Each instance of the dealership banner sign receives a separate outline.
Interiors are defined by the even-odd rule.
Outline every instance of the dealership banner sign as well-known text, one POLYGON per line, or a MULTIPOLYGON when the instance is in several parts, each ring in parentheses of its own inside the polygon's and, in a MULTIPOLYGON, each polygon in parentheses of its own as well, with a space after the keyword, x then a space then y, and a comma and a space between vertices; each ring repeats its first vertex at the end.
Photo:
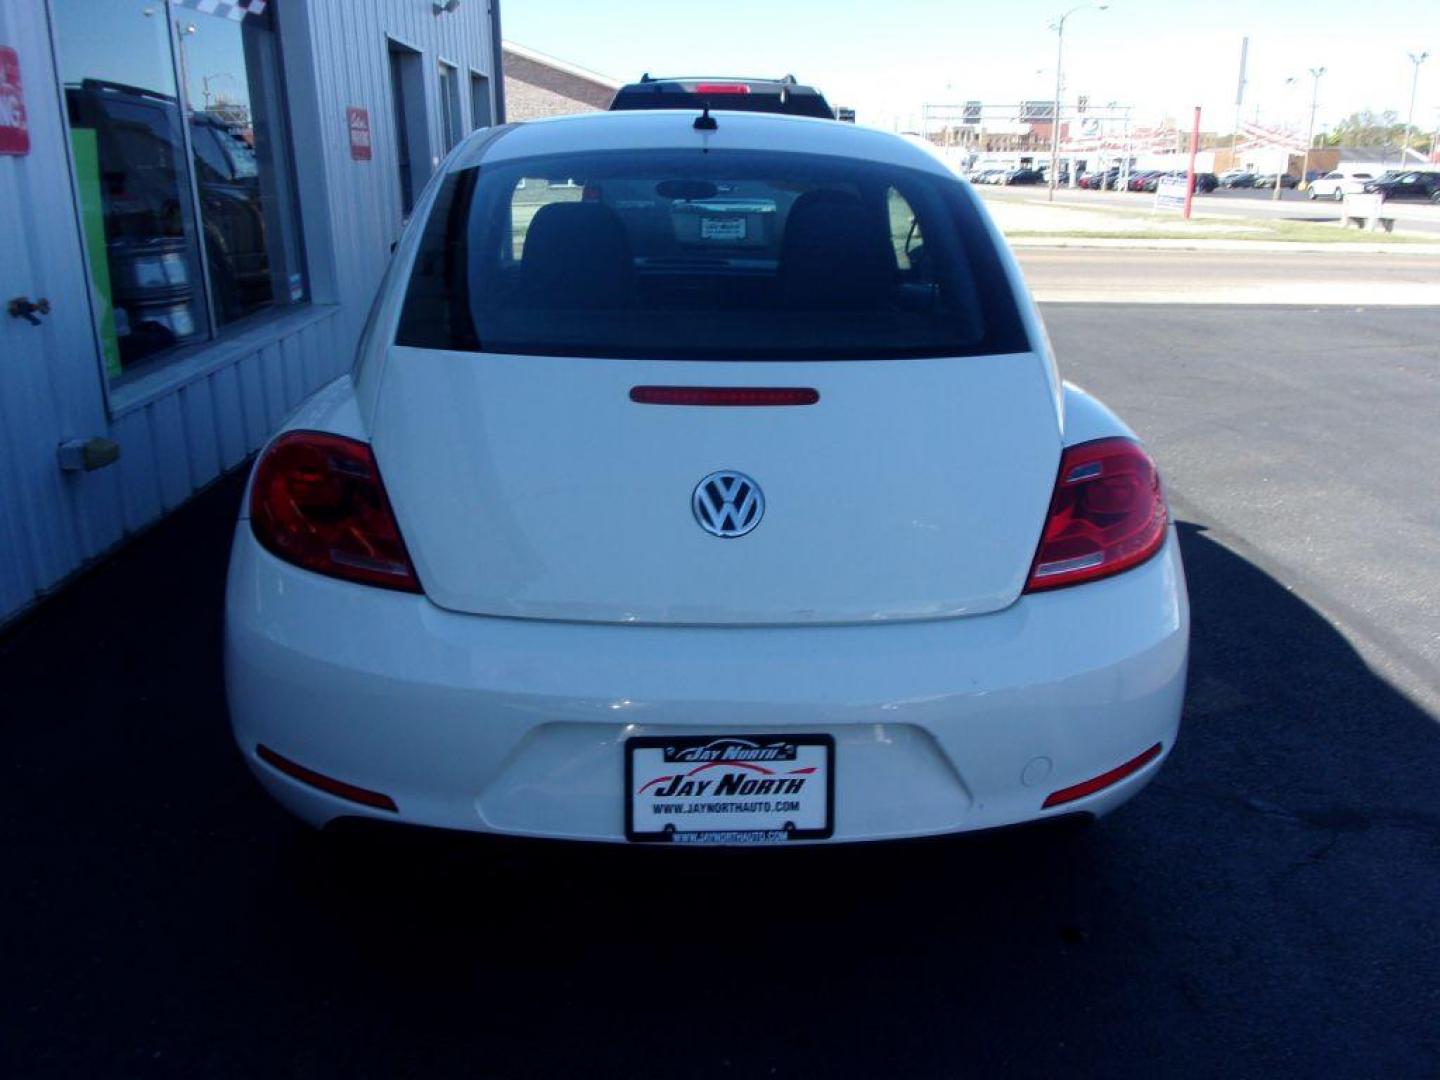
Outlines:
POLYGON ((368 109, 350 106, 346 111, 351 159, 358 161, 368 161, 372 159, 372 140, 368 109))
POLYGON ((30 144, 18 55, 14 49, 6 46, 0 46, 0 154, 23 155, 29 152, 30 144))
POLYGON ((1189 186, 1189 177, 1183 176, 1174 178, 1168 177, 1163 179, 1157 184, 1154 203, 1154 211, 1183 211, 1189 186))

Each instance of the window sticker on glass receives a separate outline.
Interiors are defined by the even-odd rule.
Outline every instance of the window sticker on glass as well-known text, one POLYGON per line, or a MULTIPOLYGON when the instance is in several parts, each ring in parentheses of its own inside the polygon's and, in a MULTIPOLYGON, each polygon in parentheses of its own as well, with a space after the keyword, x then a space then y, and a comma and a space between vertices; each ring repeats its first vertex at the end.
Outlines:
POLYGON ((722 218, 702 217, 700 234, 702 239, 726 242, 740 241, 746 239, 746 220, 742 217, 728 217, 722 218))

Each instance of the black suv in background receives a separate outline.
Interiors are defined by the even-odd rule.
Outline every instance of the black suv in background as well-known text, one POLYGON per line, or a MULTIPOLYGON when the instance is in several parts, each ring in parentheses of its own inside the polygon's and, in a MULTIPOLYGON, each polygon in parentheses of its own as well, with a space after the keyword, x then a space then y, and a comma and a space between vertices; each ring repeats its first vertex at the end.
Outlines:
POLYGON ((1440 203, 1440 172, 1420 171, 1405 171, 1387 174, 1376 180, 1366 182, 1363 189, 1367 193, 1381 194, 1385 199, 1428 199, 1440 203))
POLYGON ((639 81, 621 87, 609 106, 610 110, 670 109, 700 109, 706 105, 717 110, 750 111, 836 119, 835 112, 820 92, 812 87, 798 83, 792 74, 776 79, 702 77, 656 78, 646 73, 639 81))

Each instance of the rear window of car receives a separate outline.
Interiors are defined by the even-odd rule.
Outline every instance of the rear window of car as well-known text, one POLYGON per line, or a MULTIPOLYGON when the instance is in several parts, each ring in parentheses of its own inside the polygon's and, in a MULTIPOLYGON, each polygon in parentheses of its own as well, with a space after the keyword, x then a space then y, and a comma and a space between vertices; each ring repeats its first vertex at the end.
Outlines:
POLYGON ((752 151, 675 151, 580 153, 506 162, 455 171, 440 186, 411 276, 396 337, 397 344, 426 348, 516 354, 652 359, 807 360, 959 356, 1027 352, 1029 344, 1001 258, 971 195, 953 177, 834 156, 752 151))

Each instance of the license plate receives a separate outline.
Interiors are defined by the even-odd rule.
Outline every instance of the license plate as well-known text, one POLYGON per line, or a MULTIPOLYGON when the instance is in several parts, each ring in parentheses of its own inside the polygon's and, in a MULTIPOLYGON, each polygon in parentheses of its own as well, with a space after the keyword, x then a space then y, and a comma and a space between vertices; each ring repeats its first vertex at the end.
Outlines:
POLYGON ((829 838, 832 834, 834 741, 830 735, 786 735, 636 737, 626 740, 626 836, 632 842, 760 844, 829 838))
POLYGON ((720 218, 702 217, 700 223, 701 238, 705 240, 726 241, 742 241, 746 239, 746 219, 742 217, 734 217, 720 218))

